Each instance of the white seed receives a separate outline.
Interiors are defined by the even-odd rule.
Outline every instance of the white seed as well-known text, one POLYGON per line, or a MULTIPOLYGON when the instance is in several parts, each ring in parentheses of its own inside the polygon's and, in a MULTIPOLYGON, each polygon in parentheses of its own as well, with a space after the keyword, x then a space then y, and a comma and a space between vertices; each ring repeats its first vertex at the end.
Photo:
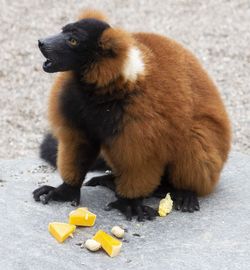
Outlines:
POLYGON ((124 233, 125 233, 124 229, 122 229, 122 228, 118 226, 114 226, 111 230, 112 234, 116 236, 118 238, 123 238, 124 237, 124 233))
POLYGON ((101 244, 93 239, 89 239, 85 242, 85 246, 88 250, 92 251, 96 251, 100 249, 101 248, 101 244))

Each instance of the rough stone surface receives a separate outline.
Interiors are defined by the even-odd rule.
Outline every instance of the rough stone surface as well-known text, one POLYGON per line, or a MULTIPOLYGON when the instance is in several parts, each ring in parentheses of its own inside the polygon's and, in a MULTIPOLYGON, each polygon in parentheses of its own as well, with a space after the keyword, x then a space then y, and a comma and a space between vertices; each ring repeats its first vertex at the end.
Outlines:
POLYGON ((0 104, 1 111, 0 126, 0 158, 14 158, 22 156, 36 156, 36 150, 44 132, 47 128, 46 114, 47 98, 54 75, 45 74, 41 67, 44 60, 37 47, 37 39, 55 33, 60 30, 63 25, 75 19, 80 8, 93 7, 106 11, 113 23, 132 31, 146 31, 157 32, 171 37, 179 41, 192 50, 201 60, 218 85, 233 123, 235 149, 245 152, 250 153, 250 78, 249 74, 250 52, 249 48, 250 40, 249 22, 250 14, 250 0, 244 0, 177 0, 156 0, 152 1, 140 0, 55 0, 51 1, 47 0, 0 0, 1 13, 0 18, 1 23, 0 38, 0 89, 1 93, 0 104))
MULTIPOLYGON (((56 185, 60 183, 60 178, 50 167, 38 160, 10 160, 0 161, 0 211, 1 215, 0 230, 0 269, 11 270, 41 270, 52 269, 56 270, 83 269, 137 269, 157 269, 225 270, 248 270, 250 263, 250 199, 249 195, 250 185, 250 156, 233 152, 222 174, 221 181, 216 190, 211 196, 200 199, 201 211, 193 214, 173 212, 166 218, 159 218, 152 222, 139 223, 134 220, 130 222, 125 221, 123 216, 114 211, 106 213, 103 209, 104 205, 114 199, 114 194, 105 188, 95 187, 82 188, 81 206, 86 206, 97 215, 97 221, 95 226, 91 228, 77 228, 74 238, 66 240, 64 244, 59 244, 48 232, 47 227, 49 222, 56 221, 67 222, 67 215, 74 208, 67 203, 60 203, 52 202, 46 206, 33 201, 31 194, 32 190, 43 184, 49 184, 56 185), (120 256, 110 259, 102 250, 95 253, 80 248, 79 244, 89 238, 99 229, 105 229, 108 233, 115 224, 128 229, 120 256)), ((151 199, 147 203, 155 207, 158 201, 151 199)))

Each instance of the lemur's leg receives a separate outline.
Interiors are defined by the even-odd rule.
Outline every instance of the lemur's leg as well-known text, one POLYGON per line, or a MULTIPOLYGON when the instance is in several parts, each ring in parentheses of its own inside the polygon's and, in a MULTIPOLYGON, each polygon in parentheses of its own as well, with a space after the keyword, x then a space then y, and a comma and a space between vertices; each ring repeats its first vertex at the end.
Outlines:
MULTIPOLYGON (((56 165, 57 160, 58 144, 57 140, 51 133, 47 133, 44 137, 42 142, 40 146, 40 157, 48 163, 55 168, 57 167, 57 163, 56 165)), ((103 171, 111 170, 111 168, 109 167, 101 156, 99 156, 95 161, 92 166, 91 165, 90 171, 103 171)))
POLYGON ((195 136, 190 140, 187 148, 183 150, 182 154, 177 157, 175 162, 170 165, 170 176, 171 182, 174 188, 173 192, 173 196, 175 200, 175 209, 178 210, 193 212, 195 210, 199 210, 199 203, 197 197, 207 195, 213 191, 218 181, 224 162, 222 154, 220 154, 219 147, 215 145, 216 139, 216 133, 210 141, 207 135, 212 131, 201 129, 203 130, 196 130, 195 136))
POLYGON ((117 209, 122 212, 126 216, 127 220, 131 220, 133 215, 135 215, 138 217, 138 221, 143 221, 146 219, 153 220, 158 214, 156 210, 150 207, 143 204, 143 199, 151 194, 156 189, 160 182, 162 171, 160 165, 152 164, 144 164, 144 166, 135 166, 134 169, 130 168, 131 169, 126 170, 119 176, 115 180, 116 188, 117 200, 108 204, 106 210, 110 210, 113 208, 117 209))
POLYGON ((81 186, 86 174, 93 163, 97 157, 99 153, 100 147, 94 144, 73 135, 65 137, 59 139, 58 150, 57 166, 60 174, 63 180, 63 184, 62 184, 56 188, 49 186, 43 186, 33 191, 33 196, 36 201, 42 201, 45 205, 50 200, 71 201, 73 205, 78 205, 80 201, 80 190, 81 186))

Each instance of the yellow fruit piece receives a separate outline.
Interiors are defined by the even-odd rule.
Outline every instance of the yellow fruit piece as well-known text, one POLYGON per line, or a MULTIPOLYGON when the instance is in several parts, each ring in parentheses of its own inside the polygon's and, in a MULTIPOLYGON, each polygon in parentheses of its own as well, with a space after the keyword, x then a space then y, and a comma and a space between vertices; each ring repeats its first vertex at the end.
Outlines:
POLYGON ((97 216, 89 211, 88 212, 88 208, 79 208, 75 210, 71 212, 70 211, 69 218, 69 224, 73 224, 79 226, 93 226, 95 223, 96 217, 97 216))
POLYGON ((120 251, 122 246, 122 242, 116 239, 110 235, 101 230, 99 230, 95 235, 93 238, 95 240, 100 243, 102 247, 107 253, 110 257, 114 257, 118 255, 120 251))
POLYGON ((51 223, 49 223, 48 229, 51 234, 57 241, 61 243, 65 241, 69 236, 71 236, 74 231, 75 231, 76 227, 77 226, 65 223, 53 222, 51 223))
POLYGON ((173 206, 173 202, 171 198, 169 193, 167 193, 166 197, 160 201, 158 212, 161 217, 164 217, 165 216, 171 212, 173 206))

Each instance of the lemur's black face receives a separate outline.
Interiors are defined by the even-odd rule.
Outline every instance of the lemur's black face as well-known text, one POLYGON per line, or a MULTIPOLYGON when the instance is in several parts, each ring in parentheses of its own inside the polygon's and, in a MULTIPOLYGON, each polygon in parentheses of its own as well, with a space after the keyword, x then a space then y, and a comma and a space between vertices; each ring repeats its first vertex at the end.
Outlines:
POLYGON ((77 22, 73 23, 67 25, 62 28, 62 32, 56 35, 43 39, 38 40, 38 45, 42 53, 47 59, 43 65, 43 70, 50 73, 62 71, 76 70, 81 68, 81 67, 90 63, 97 57, 99 48, 98 45, 98 41, 103 31, 109 27, 110 27, 107 23, 94 19, 84 19, 77 22))

